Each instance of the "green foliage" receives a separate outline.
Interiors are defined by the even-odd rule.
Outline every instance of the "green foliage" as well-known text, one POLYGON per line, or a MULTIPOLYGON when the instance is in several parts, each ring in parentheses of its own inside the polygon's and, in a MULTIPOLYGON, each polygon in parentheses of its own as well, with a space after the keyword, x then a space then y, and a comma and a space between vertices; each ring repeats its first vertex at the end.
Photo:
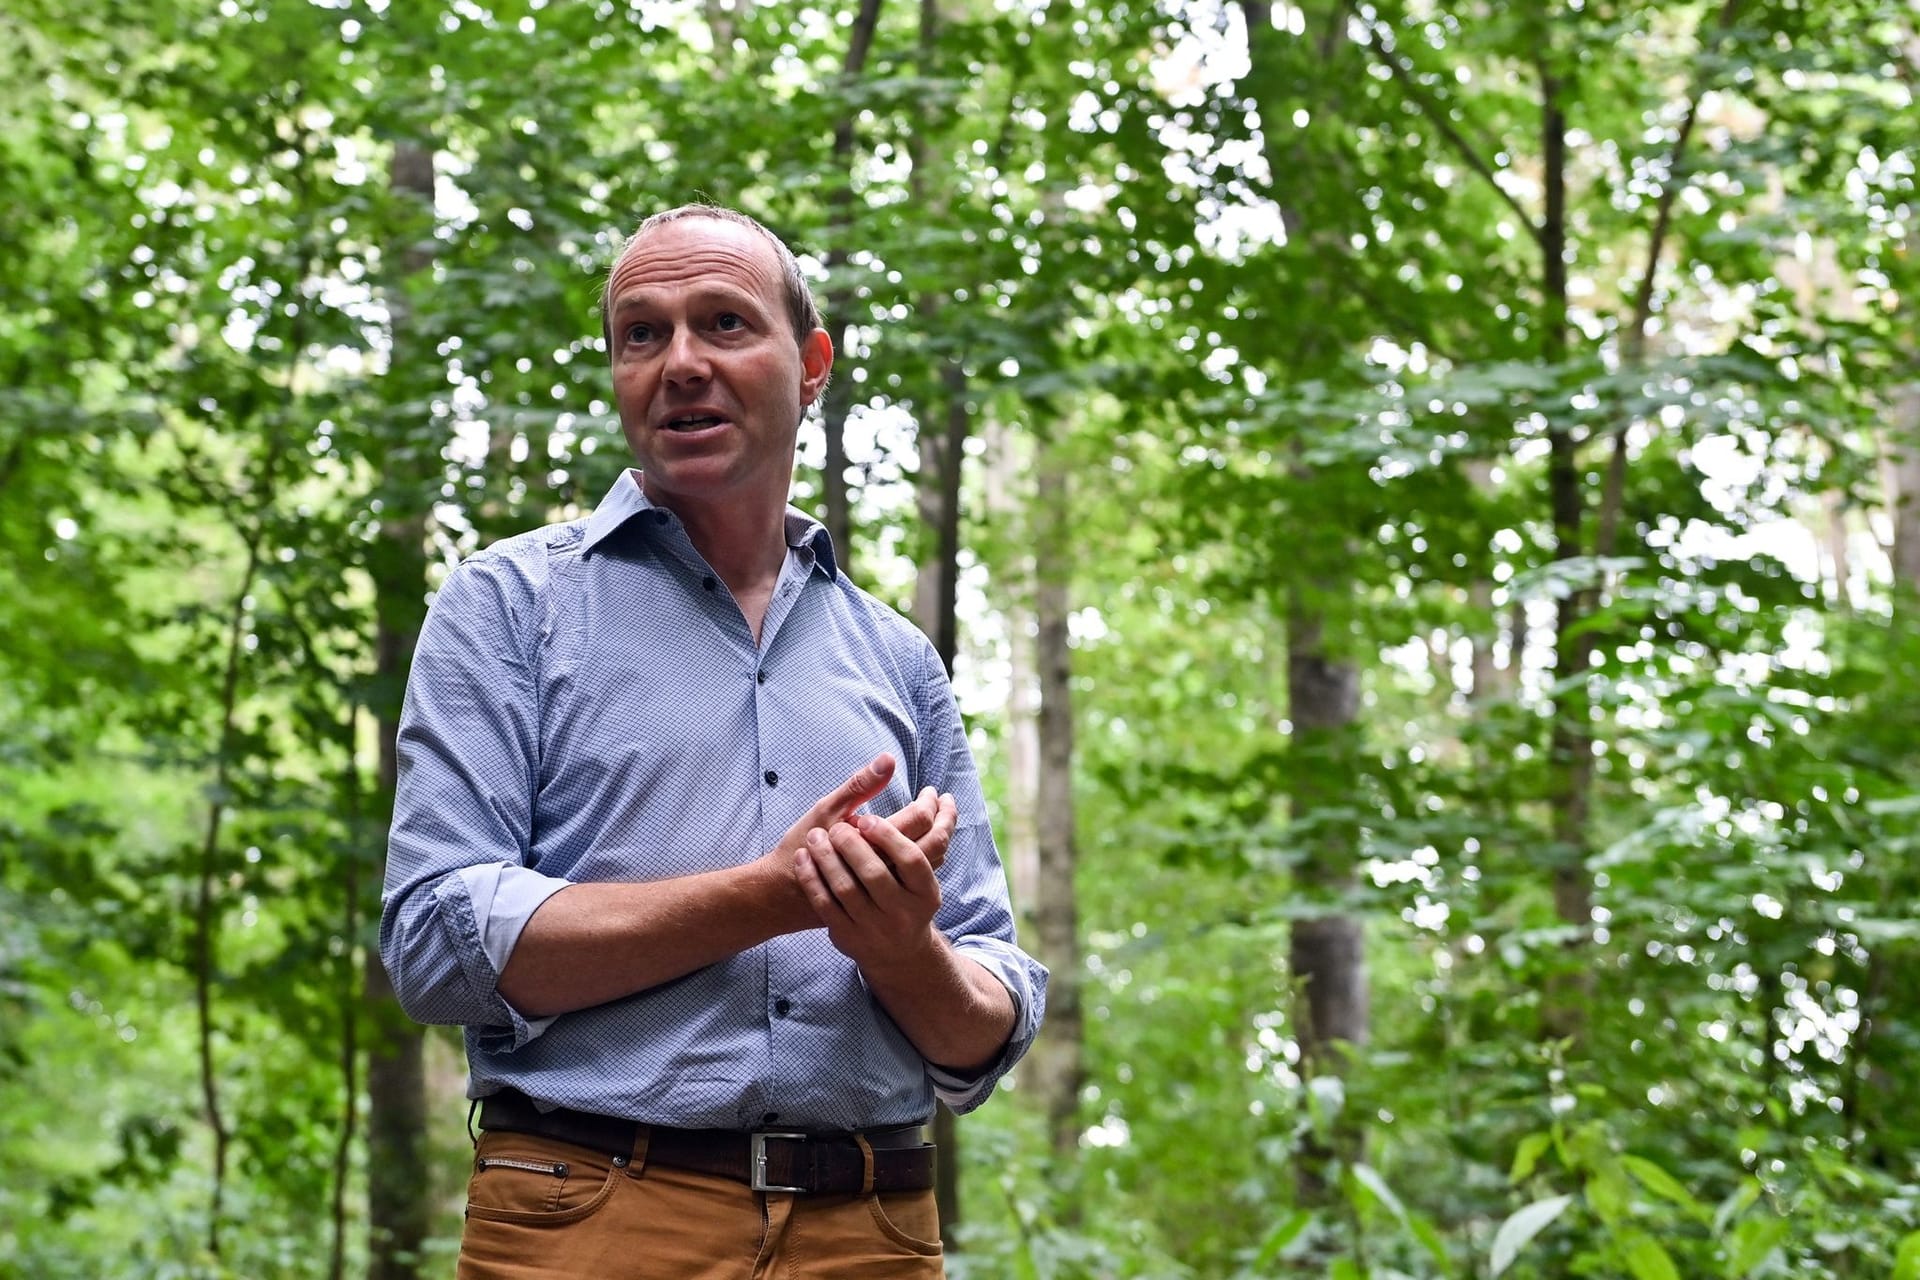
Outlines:
MULTIPOLYGON (((365 1267, 364 981, 380 847, 378 717, 400 693, 375 659, 379 606, 416 618, 439 568, 492 538, 585 509, 626 463, 600 353, 597 291, 620 234, 644 212, 703 194, 759 214, 801 249, 831 304, 850 416, 857 574, 896 599, 931 542, 912 515, 912 438, 953 396, 1012 453, 1010 497, 969 473, 960 684, 1005 825, 1013 826, 1030 532, 1019 493, 1036 442, 1071 461, 1086 1080, 1078 1155, 1053 1154, 1019 1087, 968 1124, 960 1276, 1920 1276, 1920 932, 1915 926, 1920 648, 1887 546, 1898 510, 1883 477, 1911 441, 1914 159, 1910 11, 1887 0, 1784 5, 1678 2, 941 5, 931 34, 912 7, 883 7, 864 69, 844 75, 851 12, 782 5, 164 3, 143 8, 27 0, 0 25, 0 889, 0 1271, 25 1275, 319 1275, 365 1267), (1290 929, 1329 911, 1364 924, 1372 1036, 1333 1067, 1304 1057, 1290 929), (1292 732, 1286 626, 1304 611, 1362 682, 1354 732, 1330 752, 1292 732), (1566 839, 1554 724, 1574 722, 1593 750, 1590 818, 1566 839), (1573 545, 1555 525, 1549 453, 1567 447, 1582 520, 1573 545), (387 165, 409 147, 432 155, 434 207, 393 188, 387 165), (1564 210, 1546 198, 1548 106, 1565 120, 1564 210), (1585 878, 1595 911, 1569 922, 1553 893, 1556 869, 1585 878), (1358 1133, 1310 1195, 1300 1170, 1358 1133), (1556 642, 1593 651, 1585 670, 1553 669, 1556 642), (213 1220, 217 1129, 230 1158, 213 1220), (1567 292, 1547 266, 1562 234, 1567 292)), ((436 1242, 457 1232, 461 1162, 456 1081, 438 1079, 436 1242)), ((799 497, 822 493, 820 435, 807 428, 799 497)))

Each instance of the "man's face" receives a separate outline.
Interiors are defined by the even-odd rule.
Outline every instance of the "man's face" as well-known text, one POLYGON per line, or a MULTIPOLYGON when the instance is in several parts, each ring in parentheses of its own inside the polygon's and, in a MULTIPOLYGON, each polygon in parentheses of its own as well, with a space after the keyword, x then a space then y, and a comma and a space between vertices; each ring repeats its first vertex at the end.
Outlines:
POLYGON ((780 266, 772 246, 749 226, 696 216, 663 224, 629 247, 613 272, 608 292, 613 390, 624 434, 643 472, 648 497, 681 510, 704 503, 786 503, 800 414, 822 391, 832 362, 831 341, 818 329, 797 343, 786 307, 780 266))

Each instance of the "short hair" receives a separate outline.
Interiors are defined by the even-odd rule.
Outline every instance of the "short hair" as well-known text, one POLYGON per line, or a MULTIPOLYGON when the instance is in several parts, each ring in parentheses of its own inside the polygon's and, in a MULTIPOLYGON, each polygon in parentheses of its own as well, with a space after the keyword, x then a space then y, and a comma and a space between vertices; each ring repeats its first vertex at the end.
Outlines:
POLYGON ((623 246, 602 287, 600 309, 604 338, 610 355, 612 350, 609 308, 613 275, 629 249, 658 227, 687 218, 706 218, 749 227, 772 246, 781 269, 787 311, 797 344, 803 345, 810 334, 824 325, 816 300, 795 255, 783 240, 758 220, 738 210, 706 202, 693 202, 653 214, 642 221, 623 246))

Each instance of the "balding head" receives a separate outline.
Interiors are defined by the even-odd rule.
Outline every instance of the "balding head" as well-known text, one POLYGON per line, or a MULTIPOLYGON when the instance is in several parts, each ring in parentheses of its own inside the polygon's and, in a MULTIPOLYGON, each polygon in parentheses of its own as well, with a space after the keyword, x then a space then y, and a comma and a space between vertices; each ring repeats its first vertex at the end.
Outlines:
POLYGON ((747 227, 763 238, 772 249, 781 272, 784 299, 797 346, 803 344, 812 332, 823 327, 823 321, 808 283, 793 253, 784 242, 761 222, 737 210, 696 201, 651 215, 643 221, 629 238, 603 285, 600 306, 604 338, 610 355, 613 346, 609 320, 609 288, 621 262, 633 248, 659 227, 688 218, 706 218, 747 227))

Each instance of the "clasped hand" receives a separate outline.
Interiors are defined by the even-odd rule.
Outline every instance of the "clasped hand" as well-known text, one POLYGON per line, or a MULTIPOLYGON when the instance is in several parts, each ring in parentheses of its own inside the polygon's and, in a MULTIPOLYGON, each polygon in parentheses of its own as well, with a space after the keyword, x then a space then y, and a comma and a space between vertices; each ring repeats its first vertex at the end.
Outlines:
POLYGON ((892 757, 882 755, 812 807, 780 843, 790 853, 794 878, 835 947, 865 969, 878 965, 908 964, 938 945, 931 926, 942 901, 936 876, 958 822, 954 798, 926 787, 914 801, 887 819, 853 811, 884 788, 894 768, 892 757))

